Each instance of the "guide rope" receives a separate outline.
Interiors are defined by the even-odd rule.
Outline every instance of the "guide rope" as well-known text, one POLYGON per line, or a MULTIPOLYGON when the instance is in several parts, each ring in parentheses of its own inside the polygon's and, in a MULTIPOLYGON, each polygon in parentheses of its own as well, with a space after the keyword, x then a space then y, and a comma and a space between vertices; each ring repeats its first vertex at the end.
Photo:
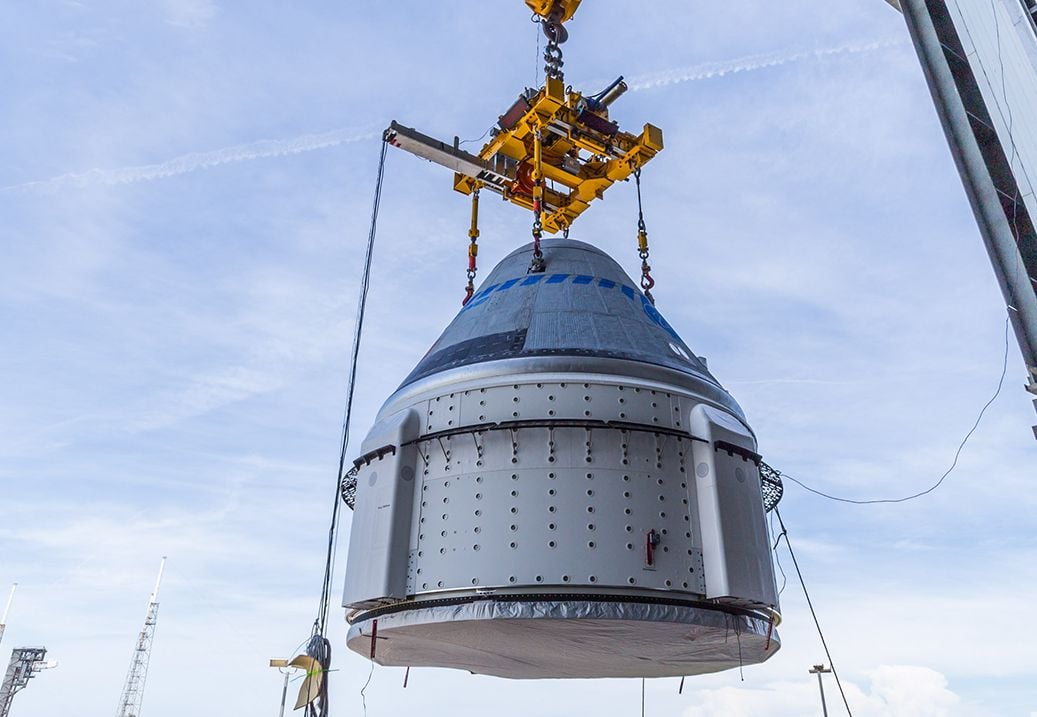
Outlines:
POLYGON ((779 512, 776 507, 774 512, 778 520, 781 531, 778 540, 784 539, 800 582, 801 586, 827 658, 829 666, 834 677, 848 715, 852 717, 853 714, 849 704, 824 634, 808 591, 796 557, 788 537, 788 532, 779 512))
POLYGON ((323 677, 318 697, 306 706, 305 717, 327 717, 329 707, 328 700, 328 678, 331 662, 331 645, 326 636, 328 616, 330 610, 334 567, 336 553, 342 489, 355 391, 358 360, 370 281, 372 261, 383 182, 388 143, 383 141, 381 146, 370 225, 356 312, 341 437, 341 444, 334 498, 320 602, 306 653, 320 664, 323 677))

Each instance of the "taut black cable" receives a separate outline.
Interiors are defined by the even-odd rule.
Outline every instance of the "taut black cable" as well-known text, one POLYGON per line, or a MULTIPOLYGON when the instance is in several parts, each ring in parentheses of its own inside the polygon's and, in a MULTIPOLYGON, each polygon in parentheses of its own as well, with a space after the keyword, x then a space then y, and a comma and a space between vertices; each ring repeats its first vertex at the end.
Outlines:
POLYGON ((370 280, 371 269, 388 143, 382 141, 370 225, 356 314, 342 429, 341 445, 331 522, 328 534, 328 543, 322 588, 317 617, 314 622, 312 635, 306 653, 319 662, 323 673, 319 697, 306 708, 307 717, 326 717, 328 709, 327 675, 331 662, 331 646, 326 636, 331 599, 331 587, 337 547, 337 531, 340 512, 341 488, 345 468, 356 380, 358 359, 370 280))
POLYGON ((784 538, 815 625, 828 660, 829 666, 835 679, 841 696, 849 716, 852 717, 852 711, 849 704, 825 637, 808 591, 797 559, 788 537, 788 533, 778 510, 775 507, 775 513, 782 531, 778 538, 784 538))

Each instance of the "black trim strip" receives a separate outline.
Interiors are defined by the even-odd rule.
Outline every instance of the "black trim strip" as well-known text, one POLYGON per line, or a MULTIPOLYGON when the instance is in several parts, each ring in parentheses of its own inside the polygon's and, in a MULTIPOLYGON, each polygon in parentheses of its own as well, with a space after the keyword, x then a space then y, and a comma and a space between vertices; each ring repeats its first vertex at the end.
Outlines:
POLYGON ((750 461, 759 466, 762 460, 762 456, 748 449, 738 445, 724 441, 719 440, 714 443, 714 451, 724 451, 730 454, 738 455, 744 459, 750 461))
POLYGON ((569 428, 602 429, 659 434, 683 438, 704 443, 708 441, 681 430, 665 427, 652 427, 637 423, 599 420, 559 419, 547 419, 545 420, 523 420, 494 423, 486 423, 449 429, 422 435, 418 438, 403 444, 407 446, 451 436, 492 431, 509 431, 527 428, 569 428))
POLYGON ((354 468, 358 468, 369 465, 372 461, 381 459, 386 455, 395 455, 397 449, 395 445, 386 445, 365 454, 353 461, 354 468))

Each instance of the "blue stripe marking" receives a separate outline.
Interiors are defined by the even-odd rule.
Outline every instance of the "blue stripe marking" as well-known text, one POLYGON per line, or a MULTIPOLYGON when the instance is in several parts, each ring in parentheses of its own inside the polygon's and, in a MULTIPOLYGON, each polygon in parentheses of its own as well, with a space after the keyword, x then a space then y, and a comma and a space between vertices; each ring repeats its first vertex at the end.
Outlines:
MULTIPOLYGON (((539 274, 519 277, 485 287, 475 294, 472 299, 460 312, 463 313, 485 303, 490 299, 492 294, 506 291, 515 286, 532 286, 542 283, 546 285, 561 285, 566 283, 571 276, 573 285, 590 285, 596 282, 598 287, 604 289, 612 289, 618 287, 626 297, 634 301, 638 296, 636 289, 623 284, 619 284, 613 280, 585 275, 555 274, 549 275, 539 274)), ((654 322, 670 333, 674 332, 658 314, 642 296, 646 312, 654 322)))
POLYGON ((497 292, 505 291, 516 285, 521 279, 517 278, 506 281, 497 289, 497 292))
POLYGON ((493 284, 477 293, 472 298, 462 309, 460 313, 463 313, 484 303, 488 300, 490 295, 500 284, 493 284))

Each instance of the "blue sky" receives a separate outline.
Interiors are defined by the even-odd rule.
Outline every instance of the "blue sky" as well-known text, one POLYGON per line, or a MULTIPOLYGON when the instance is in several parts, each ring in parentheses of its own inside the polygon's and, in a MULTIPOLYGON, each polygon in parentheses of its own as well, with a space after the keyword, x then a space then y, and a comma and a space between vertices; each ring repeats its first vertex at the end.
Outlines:
MULTIPOLYGON (((0 357, 0 583, 20 582, 2 649, 43 643, 62 665, 38 678, 15 702, 14 715, 104 714, 114 709, 160 555, 169 558, 145 707, 148 715, 276 713, 281 681, 265 660, 289 654, 308 634, 318 599, 355 300, 381 130, 392 118, 442 138, 478 138, 535 74, 536 33, 522 2, 234 3, 205 0, 98 1, 44 0, 0 4, 0 76, 6 100, 0 118, 0 321, 8 346, 0 357)), ((649 121, 665 129, 667 148, 644 172, 658 307, 745 408, 769 463, 819 488, 851 497, 900 496, 928 486, 941 474, 1000 378, 1005 342, 1004 307, 900 16, 880 0, 845 0, 822 8, 807 0, 632 4, 598 0, 580 9, 565 47, 567 79, 594 91, 620 73, 635 79, 613 114, 628 128, 649 121)), ((1015 342, 1010 344, 1007 381, 944 487, 922 502, 865 508, 830 503, 789 485, 782 509, 857 716, 1028 717, 1037 712, 1037 646, 1028 634, 1028 607, 1037 597, 1033 415, 1015 342)), ((391 151, 358 388, 354 441, 456 311, 463 291, 468 206, 441 169, 391 151)), ((686 717, 802 717, 818 713, 816 686, 806 669, 824 658, 801 594, 792 583, 783 594, 783 650, 764 666, 692 680, 648 683, 648 713, 686 717)), ((405 691, 399 670, 376 669, 367 692, 368 714, 561 714, 639 710, 637 681, 518 683, 431 670, 415 671, 405 691)), ((620 186, 576 224, 572 237, 596 242, 635 272, 633 187, 620 186)), ((513 207, 483 202, 482 273, 528 236, 528 217, 513 207)), ((333 611, 335 713, 357 713, 368 664, 344 649, 342 610, 333 611)))

